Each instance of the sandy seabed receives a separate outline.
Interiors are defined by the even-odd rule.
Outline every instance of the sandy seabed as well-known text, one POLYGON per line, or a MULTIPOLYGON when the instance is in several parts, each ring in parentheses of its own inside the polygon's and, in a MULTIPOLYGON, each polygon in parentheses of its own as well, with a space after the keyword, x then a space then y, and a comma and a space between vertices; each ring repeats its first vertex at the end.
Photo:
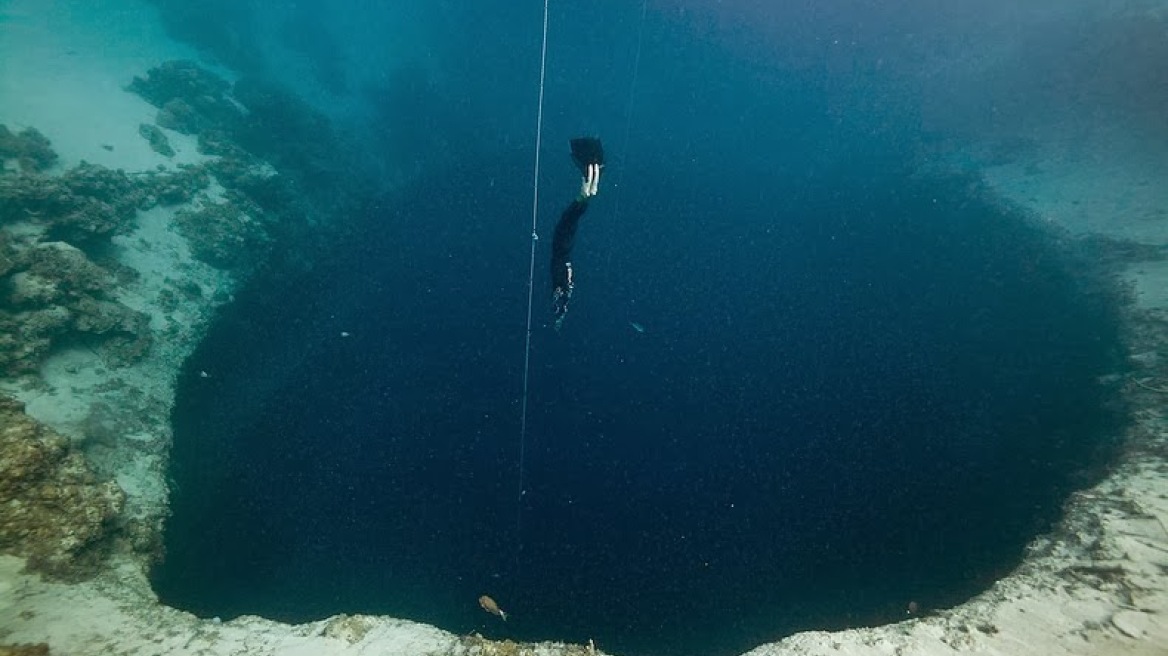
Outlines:
MULTIPOLYGON (((1022 566, 981 595, 958 608, 877 628, 800 634, 751 650, 750 656, 810 654, 946 654, 1059 655, 1168 654, 1168 421, 1166 417, 1168 366, 1160 362, 1168 334, 1168 261, 1144 261, 1128 264, 1124 276, 1135 292, 1134 316, 1143 317, 1132 372, 1120 380, 1136 416, 1121 463, 1106 480, 1071 497, 1064 522, 1051 534, 1035 539, 1022 566)), ((455 635, 430 626, 387 617, 345 616, 294 626, 248 616, 227 622, 204 620, 160 604, 147 582, 144 556, 115 552, 97 576, 79 583, 52 582, 25 571, 22 558, 0 556, 0 645, 45 644, 56 654, 383 654, 599 654, 603 647, 553 644, 520 645, 455 635)), ((33 126, 50 139, 64 169, 85 161, 134 172, 203 161, 191 137, 166 133, 178 154, 168 159, 153 151, 138 132, 139 123, 152 123, 156 109, 124 88, 129 80, 168 59, 198 59, 192 51, 165 38, 150 6, 133 0, 104 2, 102 24, 95 24, 81 1, 14 0, 0 4, 0 122, 15 130, 33 126)), ((118 292, 120 302, 151 317, 151 327, 165 333, 146 358, 124 369, 109 369, 88 349, 56 351, 43 366, 36 385, 20 380, 0 382, 0 389, 24 402, 29 416, 71 438, 95 402, 133 416, 130 431, 105 464, 127 495, 125 513, 147 518, 164 516, 167 496, 164 468, 170 438, 169 413, 180 365, 198 342, 217 301, 230 296, 235 280, 196 259, 173 225, 175 208, 156 208, 139 215, 135 233, 115 238, 120 262, 141 274, 118 292), (207 293, 176 307, 160 307, 159 292, 167 284, 196 284, 207 293)), ((1069 125, 1059 139, 1044 139, 1032 162, 1017 162, 986 169, 987 181, 1001 194, 1076 235, 1098 234, 1141 244, 1168 245, 1168 159, 1162 145, 1112 127, 1102 132, 1069 125)))

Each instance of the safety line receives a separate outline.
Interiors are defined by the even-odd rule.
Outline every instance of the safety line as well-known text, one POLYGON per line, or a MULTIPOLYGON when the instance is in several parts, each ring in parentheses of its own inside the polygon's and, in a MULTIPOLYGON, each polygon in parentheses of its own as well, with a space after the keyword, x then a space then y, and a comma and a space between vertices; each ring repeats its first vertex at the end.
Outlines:
POLYGON ((521 408, 521 420, 519 446, 519 466, 516 523, 517 557, 522 548, 522 515, 525 492, 525 460, 528 414, 531 345, 533 320, 534 283, 538 219, 540 163, 546 70, 549 12, 549 0, 544 0, 538 100, 537 107, 536 136, 533 176, 533 186, 531 216, 530 253, 523 381, 521 408))

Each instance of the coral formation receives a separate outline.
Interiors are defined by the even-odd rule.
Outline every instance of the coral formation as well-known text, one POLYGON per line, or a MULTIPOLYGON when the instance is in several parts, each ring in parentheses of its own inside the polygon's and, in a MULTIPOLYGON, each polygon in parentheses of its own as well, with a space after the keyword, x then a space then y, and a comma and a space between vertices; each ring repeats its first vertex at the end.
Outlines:
POLYGON ((258 157, 272 163, 283 172, 292 173, 300 184, 320 188, 330 187, 350 172, 341 164, 337 149, 340 142, 326 117, 284 88, 252 78, 241 79, 233 85, 190 61, 170 61, 150 70, 145 78, 137 76, 128 89, 160 109, 155 121, 160 126, 186 134, 197 135, 200 153, 242 161, 245 168, 254 166, 253 158, 258 157))
POLYGON ((154 151, 168 158, 173 157, 176 153, 172 146, 170 145, 169 140, 159 127, 145 123, 139 124, 139 134, 146 139, 154 151))
MULTIPOLYGON (((24 167, 0 174, 0 375, 32 374, 56 344, 77 343, 99 350, 109 364, 126 365, 143 357, 151 345, 148 316, 117 301, 118 277, 134 274, 107 255, 111 238, 134 230, 138 212, 155 206, 185 204, 210 185, 211 175, 204 166, 182 165, 173 170, 151 171, 133 174, 84 162, 56 177, 24 167)), ((34 131, 25 131, 20 138, 51 154, 47 140, 34 131)), ((50 161, 55 157, 40 153, 35 161, 50 161)))
POLYGON ((294 203, 294 195, 285 177, 279 176, 275 170, 245 153, 241 153, 237 156, 220 158, 208 164, 208 168, 225 188, 238 191, 265 210, 270 211, 281 211, 294 203))
POLYGON ((231 84, 191 61, 177 60, 166 62, 159 66, 149 70, 145 78, 136 76, 127 88, 162 110, 156 120, 160 125, 187 134, 194 134, 209 127, 231 125, 241 120, 243 114, 239 107, 226 96, 231 84))
POLYGON ((246 157, 246 151, 234 144, 226 131, 219 129, 207 129, 198 133, 197 148, 200 153, 210 156, 220 156, 225 158, 241 158, 246 157))
POLYGON ((11 257, 10 275, 0 281, 4 283, 0 306, 0 370, 6 376, 34 372, 54 345, 69 338, 90 337, 92 346, 100 347, 108 360, 115 364, 127 364, 143 356, 151 344, 148 316, 113 300, 113 275, 93 262, 80 250, 63 242, 49 241, 30 246, 11 257))
POLYGON ((138 209, 147 209, 156 205, 170 206, 183 204, 191 201, 197 193, 208 188, 210 184, 210 176, 206 166, 180 164, 176 169, 144 172, 135 176, 136 182, 145 195, 138 209))
POLYGON ((124 234, 130 230, 144 194, 123 171, 83 163, 60 176, 49 176, 37 173, 24 173, 0 177, 0 223, 28 220, 46 227, 50 238, 65 241, 83 247, 118 234, 124 234))
POLYGON ((200 133, 209 123, 188 103, 180 98, 175 98, 162 105, 155 120, 159 126, 184 134, 192 135, 200 133))
POLYGON ((25 172, 0 176, 0 223, 28 222, 44 227, 48 238, 64 241, 81 248, 97 245, 116 235, 129 233, 134 226, 137 212, 161 204, 175 204, 188 201, 211 182, 208 173, 200 167, 182 166, 172 172, 148 172, 132 176, 124 172, 84 162, 59 176, 25 172))
POLYGON ((64 242, 51 241, 40 243, 24 250, 17 256, 14 268, 18 273, 13 274, 9 302, 16 307, 25 307, 78 301, 111 291, 112 278, 110 274, 87 258, 81 250, 64 242))
POLYGON ((189 243, 196 257, 218 268, 245 270, 254 263, 265 259, 271 241, 261 222, 262 211, 238 194, 230 194, 233 198, 221 203, 209 203, 197 210, 181 209, 175 215, 176 226, 189 243))
POLYGON ((12 159, 21 169, 29 171, 41 171, 51 166, 57 159, 57 155, 51 148, 49 140, 38 131, 32 128, 28 128, 14 135, 5 125, 0 124, 0 163, 4 164, 3 168, 8 168, 7 162, 12 159))
POLYGON ((196 136, 198 152, 211 158, 203 167, 228 191, 226 201, 185 212, 180 220, 182 235, 194 240, 198 258, 246 279, 262 263, 308 269, 319 240, 334 235, 341 224, 331 222, 359 210, 383 181, 359 174, 365 167, 354 165, 357 151, 338 135, 327 117, 281 86, 249 77, 230 83, 188 61, 171 61, 149 70, 145 77, 137 77, 128 89, 158 108, 157 125, 196 136))
MULTIPOLYGON (((103 255, 110 238, 134 230, 138 211, 161 205, 187 204, 210 185, 212 173, 221 178, 229 189, 226 200, 179 212, 175 221, 200 258, 218 267, 245 270, 264 257, 271 240, 264 227, 265 215, 257 201, 275 209, 285 202, 285 184, 274 171, 232 144, 232 157, 219 158, 207 165, 190 165, 132 174, 83 162, 57 177, 23 169, 0 175, 0 229, 0 260, 0 373, 10 376, 34 372, 54 346, 83 337, 87 346, 100 348, 107 360, 116 365, 131 363, 144 355, 151 344, 148 317, 116 301, 115 262, 103 255)), ((225 89, 195 74, 191 89, 225 89)), ((144 125, 144 133, 162 134, 156 127, 144 125)))
MULTIPOLYGON (((245 79, 233 85, 189 61, 171 61, 150 70, 145 77, 137 77, 129 88, 160 109, 156 122, 161 126, 197 136, 199 152, 214 158, 199 170, 212 175, 227 190, 226 201, 205 204, 199 209, 183 209, 175 219, 180 232, 189 240, 198 258, 215 266, 246 275, 256 263, 266 259, 277 229, 286 234, 300 230, 311 223, 304 199, 294 185, 328 185, 340 176, 334 151, 337 141, 326 118, 282 88, 245 79), (292 178, 276 171, 293 171, 292 178)), ((332 187, 330 196, 335 203, 336 189, 332 187)))
POLYGON ((22 403, 0 395, 0 504, 5 510, 0 516, 0 550, 28 558, 29 568, 61 578, 74 578, 91 573, 100 564, 102 549, 112 535, 111 525, 124 506, 125 494, 113 481, 99 482, 82 456, 70 447, 68 440, 27 416, 22 403))

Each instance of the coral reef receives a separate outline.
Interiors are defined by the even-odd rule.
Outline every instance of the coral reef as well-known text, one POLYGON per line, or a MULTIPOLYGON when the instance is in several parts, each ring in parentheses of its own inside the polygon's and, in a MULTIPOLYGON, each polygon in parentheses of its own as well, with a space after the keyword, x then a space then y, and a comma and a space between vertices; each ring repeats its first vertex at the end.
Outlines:
POLYGON ((265 259, 271 240, 262 223, 263 211, 239 194, 229 194, 229 200, 219 203, 209 203, 197 210, 180 209, 175 216, 176 225, 181 234, 186 238, 197 258, 218 268, 227 269, 247 270, 257 262, 265 259))
POLYGON ((208 164, 208 168, 224 187, 241 193, 266 210, 279 211, 295 201, 286 179, 278 175, 274 169, 241 151, 233 156, 219 158, 208 164))
POLYGON ((169 140, 159 127, 145 123, 139 124, 139 134, 146 139, 154 151, 168 158, 173 157, 176 153, 172 146, 170 145, 169 140))
POLYGON ((149 319, 145 314, 131 309, 113 299, 114 275, 93 262, 80 250, 63 242, 49 241, 28 247, 11 257, 10 275, 0 280, 3 284, 0 306, 0 374, 15 375, 34 372, 56 343, 69 339, 90 337, 90 346, 101 348, 107 360, 114 364, 127 364, 141 358, 151 346, 149 319))
POLYGON ((108 272, 92 262, 82 251, 64 242, 49 241, 38 244, 19 253, 14 264, 15 273, 11 280, 11 289, 8 300, 15 307, 38 306, 79 301, 105 294, 111 290, 112 278, 108 272))
POLYGON ((49 176, 37 173, 25 173, 0 177, 0 223, 25 220, 46 226, 50 238, 84 246, 130 230, 144 194, 123 171, 83 163, 60 176, 49 176))
POLYGON ((102 243, 112 236, 128 233, 134 227, 137 211, 159 204, 175 204, 188 201, 211 182, 208 173, 200 167, 182 166, 172 172, 148 172, 131 176, 125 172, 83 162, 59 176, 25 172, 0 176, 0 223, 29 222, 45 227, 46 236, 83 248, 102 243))
POLYGON ((149 70, 145 78, 136 76, 127 89, 137 94, 161 110, 156 120, 159 125, 187 134, 194 134, 214 126, 229 126, 241 121, 243 114, 240 108, 226 96, 231 86, 228 82, 190 61, 178 60, 168 62, 149 70))
MULTIPOLYGON (((0 375, 20 375, 34 372, 54 346, 67 343, 98 349, 110 365, 128 365, 144 356, 151 344, 148 316, 117 301, 116 286, 120 278, 134 274, 109 256, 110 238, 133 231, 138 212, 159 205, 175 205, 188 202, 210 185, 211 175, 204 166, 183 165, 173 170, 161 170, 132 174, 84 162, 56 177, 26 168, 0 173, 0 375)), ((33 141, 48 150, 48 142, 33 131, 39 137, 33 141)))
POLYGON ((190 104, 180 98, 175 98, 162 105, 155 120, 159 126, 184 134, 193 135, 201 132, 210 124, 190 104))
POLYGON ((229 134, 225 131, 220 129, 207 129, 198 133, 197 149, 200 153, 210 156, 219 156, 225 158, 247 158, 246 152, 232 141, 229 134))
POLYGON ((143 172, 134 177, 140 189, 145 194, 138 209, 147 209, 156 205, 170 206, 183 204, 191 201, 197 193, 208 188, 210 184, 210 176, 206 166, 180 165, 175 169, 143 172))
POLYGON ((225 201, 205 204, 199 209, 183 209, 176 218, 179 230, 190 242, 198 258, 214 266, 245 275, 273 252, 269 245, 276 240, 290 245, 312 242, 295 239, 316 226, 311 217, 314 213, 305 193, 309 188, 326 189, 330 205, 342 198, 336 183, 345 177, 336 152, 338 141, 327 118, 284 89, 247 78, 233 85, 189 61, 171 61, 150 70, 145 77, 137 77, 128 88, 158 108, 157 125, 197 136, 199 152, 214 158, 199 169, 213 176, 227 191, 225 201))
POLYGON ((244 166, 252 166, 251 158, 258 157, 275 165, 282 173, 291 175, 305 188, 326 189, 335 195, 337 182, 352 177, 352 169, 342 164, 343 155, 338 151, 341 141, 333 130, 328 118, 282 87, 253 78, 243 78, 233 85, 190 61, 170 61, 150 70, 145 78, 137 76, 127 88, 160 109, 155 121, 159 126, 186 134, 197 135, 200 153, 242 161, 244 166))
POLYGON ((221 98, 229 88, 229 83, 191 61, 185 60, 173 60, 149 70, 145 79, 136 75, 128 88, 155 105, 160 106, 175 98, 205 98, 210 100, 221 98))
POLYGON ((0 504, 6 511, 0 515, 0 550, 28 558, 29 568, 57 577, 71 579, 91 574, 100 565, 103 546, 110 542, 112 521, 122 510, 126 497, 114 481, 99 482, 81 455, 70 447, 68 440, 27 416, 22 403, 0 395, 0 504))
MULTIPOLYGON (((169 62, 134 80, 129 88, 161 108, 159 122, 181 131, 199 133, 201 148, 219 154, 204 164, 132 173, 83 162, 57 176, 41 172, 56 158, 47 139, 31 128, 19 134, 0 129, 0 155, 20 162, 0 172, 0 375, 33 374, 56 346, 79 345, 98 350, 108 363, 121 366, 143 358, 151 343, 148 316, 119 303, 115 287, 121 274, 135 274, 117 263, 110 239, 136 230, 138 212, 158 206, 188 205, 210 186, 213 175, 226 190, 221 201, 206 200, 176 212, 175 225, 187 239, 198 259, 245 276, 272 253, 271 243, 291 230, 307 229, 310 214, 290 180, 237 144, 247 125, 260 130, 226 94, 232 85, 189 62, 169 62)), ((173 154, 165 134, 157 126, 142 124, 139 131, 163 155, 173 154)), ((328 123, 298 105, 293 124, 313 131, 328 123)), ((254 94, 270 112, 278 113, 289 100, 284 94, 254 94)))
POLYGON ((0 124, 0 163, 4 164, 3 168, 7 168, 7 161, 12 160, 22 169, 28 171, 41 171, 51 166, 57 159, 57 155, 51 148, 49 140, 38 131, 32 128, 28 128, 14 135, 5 125, 0 124))

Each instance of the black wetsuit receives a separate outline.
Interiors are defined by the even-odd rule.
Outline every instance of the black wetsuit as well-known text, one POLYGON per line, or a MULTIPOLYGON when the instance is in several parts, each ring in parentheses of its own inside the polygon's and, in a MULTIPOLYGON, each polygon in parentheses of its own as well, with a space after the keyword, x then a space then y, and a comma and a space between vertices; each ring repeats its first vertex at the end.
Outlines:
POLYGON ((551 265, 553 311, 556 329, 559 329, 566 315, 574 286, 571 253, 579 221, 588 208, 589 193, 595 196, 600 167, 604 166, 604 152, 600 139, 591 137, 580 137, 570 141, 572 158, 585 180, 581 193, 565 210, 556 226, 553 239, 551 265))
POLYGON ((565 210, 555 228, 552 245, 551 269, 553 313, 555 318, 555 328, 559 328, 567 312, 574 285, 573 273, 571 261, 571 252, 578 225, 588 206, 588 198, 580 197, 573 201, 565 210))

